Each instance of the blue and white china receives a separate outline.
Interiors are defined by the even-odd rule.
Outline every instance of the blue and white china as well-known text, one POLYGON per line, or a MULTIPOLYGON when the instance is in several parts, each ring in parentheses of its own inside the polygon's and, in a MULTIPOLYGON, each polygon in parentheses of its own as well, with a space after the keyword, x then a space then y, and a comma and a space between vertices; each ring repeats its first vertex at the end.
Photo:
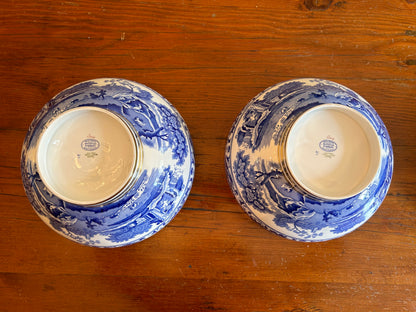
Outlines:
POLYGON ((168 224, 180 210, 189 194, 193 181, 195 166, 191 137, 184 121, 175 108, 164 98, 153 90, 141 84, 123 79, 103 78, 79 83, 61 92, 48 102, 31 123, 22 148, 21 169, 24 188, 33 207, 41 219, 54 230, 65 237, 82 244, 99 247, 117 247, 139 242, 155 234, 168 224))
POLYGON ((267 229, 288 239, 307 242, 323 241, 338 238, 356 229, 368 220, 378 209, 385 197, 391 182, 393 170, 393 154, 392 147, 386 127, 372 106, 358 94, 346 87, 330 81, 319 79, 296 79, 272 86, 253 98, 242 111, 234 122, 227 141, 225 157, 227 176, 231 188, 238 202, 249 216, 267 229))

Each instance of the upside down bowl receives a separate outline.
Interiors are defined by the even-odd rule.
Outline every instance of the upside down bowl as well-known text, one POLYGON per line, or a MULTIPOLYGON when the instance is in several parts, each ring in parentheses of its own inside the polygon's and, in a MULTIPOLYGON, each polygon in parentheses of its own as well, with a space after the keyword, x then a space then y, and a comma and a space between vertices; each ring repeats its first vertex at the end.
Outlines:
POLYGON ((267 229, 288 239, 309 242, 324 241, 340 237, 356 229, 367 221, 377 210, 386 196, 393 175, 393 150, 386 127, 372 106, 362 97, 350 89, 334 82, 320 79, 295 79, 278 84, 267 89, 252 99, 241 112, 233 124, 228 137, 225 156, 226 171, 229 184, 238 202, 250 217, 267 229))
POLYGON ((55 231, 67 238, 85 245, 100 247, 118 247, 141 241, 155 234, 168 224, 182 207, 191 189, 195 166, 191 137, 184 121, 176 109, 163 97, 148 87, 130 80, 111 78, 103 78, 81 82, 59 93, 46 104, 31 123, 22 147, 21 168, 23 183, 29 201, 40 218, 55 231))

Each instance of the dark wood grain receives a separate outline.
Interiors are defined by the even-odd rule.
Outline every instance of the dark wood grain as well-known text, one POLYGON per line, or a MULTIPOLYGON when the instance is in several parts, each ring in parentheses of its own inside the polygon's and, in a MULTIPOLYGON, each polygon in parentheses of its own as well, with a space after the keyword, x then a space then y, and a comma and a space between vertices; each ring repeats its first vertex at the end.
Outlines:
POLYGON ((181 1, 26 1, 3 0, 0 12, 0 311, 285 311, 300 312, 335 311, 416 311, 416 129, 416 2, 407 0, 380 1, 336 0, 254 1, 246 0, 214 1, 187 0, 181 1), (191 132, 196 156, 196 176, 190 196, 181 211, 168 226, 154 236, 140 243, 117 249, 98 249, 78 245, 54 233, 36 215, 25 196, 20 177, 20 149, 29 124, 40 109, 52 96, 74 83, 98 77, 120 77, 140 82, 160 92, 179 110, 191 132), (393 144, 395 159, 394 178, 388 194, 378 211, 366 224, 347 236, 323 243, 298 243, 281 238, 263 229, 246 215, 236 202, 227 184, 224 167, 224 148, 229 129, 237 115, 253 96, 273 84, 299 77, 318 77, 332 80, 350 87, 369 101, 377 111, 388 128, 393 144))

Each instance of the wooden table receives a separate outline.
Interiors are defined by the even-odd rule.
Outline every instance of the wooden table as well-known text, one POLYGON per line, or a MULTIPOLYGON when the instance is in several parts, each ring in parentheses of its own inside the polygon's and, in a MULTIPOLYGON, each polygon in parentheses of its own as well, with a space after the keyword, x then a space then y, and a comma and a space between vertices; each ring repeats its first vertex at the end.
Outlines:
POLYGON ((242 0, 220 1, 195 0, 135 1, 27 1, 3 0, 0 11, 0 288, 0 311, 287 311, 296 312, 339 311, 416 311, 416 126, 416 4, 415 0, 369 1, 294 0, 242 0), (30 122, 46 102, 64 88, 81 81, 99 77, 120 77, 140 82, 156 90, 167 98, 183 116, 192 134, 196 160, 196 176, 190 196, 179 214, 160 232, 143 242, 120 248, 102 249, 83 246, 68 240, 53 232, 37 217, 24 193, 19 168, 21 146, 30 122), (395 155, 394 177, 388 194, 376 214, 358 230, 341 238, 321 243, 303 243, 287 240, 265 230, 246 215, 234 198, 227 184, 224 166, 224 150, 227 135, 236 116, 252 97, 271 85, 290 79, 301 77, 320 77, 343 84, 365 97, 379 113, 390 133, 395 155))

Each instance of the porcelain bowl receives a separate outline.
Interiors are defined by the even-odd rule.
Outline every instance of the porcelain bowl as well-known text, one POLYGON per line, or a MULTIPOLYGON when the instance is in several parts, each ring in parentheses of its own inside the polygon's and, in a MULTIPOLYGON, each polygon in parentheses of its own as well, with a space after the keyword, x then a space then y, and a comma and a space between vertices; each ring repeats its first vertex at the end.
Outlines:
POLYGON ((179 113, 166 99, 150 88, 130 80, 111 78, 103 78, 83 82, 70 87, 57 95, 46 104, 35 118, 30 126, 22 148, 21 169, 24 188, 33 207, 42 220, 54 230, 69 239, 85 245, 101 247, 118 247, 144 240, 160 230, 169 223, 182 207, 192 187, 195 165, 191 138, 185 123, 179 113))
POLYGON ((381 204, 387 193, 393 173, 393 152, 387 129, 373 107, 362 97, 350 89, 334 82, 320 79, 297 79, 278 84, 267 89, 251 100, 238 116, 231 129, 227 142, 225 159, 227 175, 230 186, 237 200, 250 217, 267 229, 286 238, 305 242, 323 241, 340 237, 354 230, 367 221, 375 212, 381 204))

